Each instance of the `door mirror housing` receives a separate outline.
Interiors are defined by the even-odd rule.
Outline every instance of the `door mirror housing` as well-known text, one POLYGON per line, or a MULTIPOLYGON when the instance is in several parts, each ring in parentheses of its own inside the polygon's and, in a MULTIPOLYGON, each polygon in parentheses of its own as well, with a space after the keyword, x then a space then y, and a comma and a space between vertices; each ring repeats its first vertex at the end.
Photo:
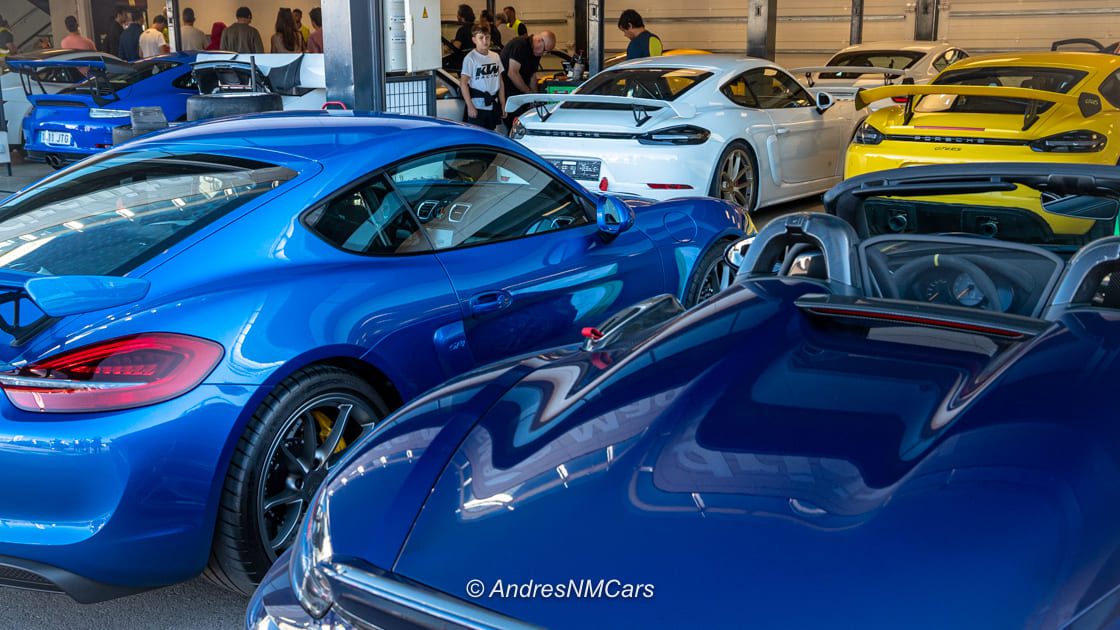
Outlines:
POLYGON ((824 91, 818 90, 815 94, 816 107, 819 113, 823 113, 833 106, 835 102, 834 96, 824 91))
POLYGON ((633 208, 615 196, 603 194, 598 197, 596 212, 597 225, 600 233, 606 236, 616 236, 633 226, 636 217, 633 208))

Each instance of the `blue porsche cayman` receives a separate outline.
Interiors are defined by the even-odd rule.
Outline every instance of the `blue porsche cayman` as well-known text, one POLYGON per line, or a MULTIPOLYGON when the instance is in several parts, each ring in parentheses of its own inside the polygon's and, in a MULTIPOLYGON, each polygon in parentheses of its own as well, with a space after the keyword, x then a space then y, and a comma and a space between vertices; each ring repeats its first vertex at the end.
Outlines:
POLYGON ((59 166, 103 151, 113 146, 113 128, 129 124, 131 110, 135 107, 160 107, 167 121, 185 120, 187 98, 199 93, 191 77, 191 64, 197 55, 190 53, 171 53, 135 62, 63 61, 24 61, 10 62, 14 66, 34 68, 53 67, 73 67, 89 73, 91 78, 54 94, 34 94, 27 97, 33 107, 23 121, 23 135, 29 159, 59 166))
POLYGON ((203 572, 220 584, 249 594, 278 554, 289 546, 309 502, 327 473, 352 444, 396 407, 446 379, 498 359, 580 340, 582 331, 625 305, 667 292, 696 303, 719 289, 725 244, 753 229, 738 209, 722 201, 693 199, 656 203, 591 195, 545 161, 497 134, 431 119, 326 112, 272 115, 181 126, 83 161, 0 204, 0 390, 0 468, 9 475, 0 492, 0 584, 66 592, 84 602, 184 580, 203 572))
POLYGON ((523 628, 655 627, 864 628, 1114 628, 1120 613, 1120 420, 1112 390, 1120 380, 1120 237, 1113 236, 1120 186, 1117 169, 1076 165, 969 165, 905 169, 851 179, 825 198, 838 215, 798 214, 772 220, 755 238, 731 287, 690 311, 667 295, 624 309, 582 345, 500 363, 426 393, 350 450, 317 495, 293 548, 273 567, 250 604, 248 626, 254 629, 357 627, 523 628), (1001 192, 1032 189, 1077 226, 1057 235, 1032 210, 998 202, 1001 192))

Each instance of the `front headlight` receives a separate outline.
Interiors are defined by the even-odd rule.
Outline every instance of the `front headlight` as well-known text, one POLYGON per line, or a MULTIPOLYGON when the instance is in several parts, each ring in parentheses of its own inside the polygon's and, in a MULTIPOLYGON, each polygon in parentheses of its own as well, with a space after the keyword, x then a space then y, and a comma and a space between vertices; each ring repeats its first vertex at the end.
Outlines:
POLYGON ((884 139, 884 135, 879 131, 867 122, 863 122, 859 127, 855 133, 852 140, 853 144, 874 145, 879 145, 884 139))
POLYGON ((513 121, 511 130, 509 135, 511 139, 518 140, 522 139, 526 134, 526 129, 518 117, 513 121))
POLYGON ((130 117, 130 111, 126 110, 93 108, 89 110, 90 117, 100 119, 130 117))
POLYGON ((323 617, 333 604, 333 600, 330 585, 321 568, 330 562, 333 552, 330 541, 328 520, 324 498, 326 485, 317 494, 309 510, 293 547, 290 565, 290 578, 293 589, 300 604, 308 614, 317 619, 323 617))
POLYGON ((1107 143, 1107 137, 1094 131, 1080 130, 1072 131, 1043 138, 1035 141, 1030 144, 1032 150, 1039 152, 1074 153, 1101 152, 1107 143))

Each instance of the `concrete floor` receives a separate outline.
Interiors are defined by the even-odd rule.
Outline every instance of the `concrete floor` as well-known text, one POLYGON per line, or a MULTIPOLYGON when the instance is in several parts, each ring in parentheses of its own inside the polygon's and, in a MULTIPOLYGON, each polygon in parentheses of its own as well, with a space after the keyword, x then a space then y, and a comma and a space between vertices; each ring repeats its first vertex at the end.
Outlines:
MULTIPOLYGON (((7 630, 39 630, 45 628, 99 629, 203 629, 212 630, 241 627, 247 600, 216 587, 200 579, 191 582, 95 605, 79 605, 65 596, 5 589, 0 589, 0 628, 7 630)), ((19 190, 52 173, 52 169, 44 165, 32 164, 15 164, 10 178, 0 166, 0 196, 19 190)), ((793 212, 822 210, 819 195, 807 199, 770 208, 754 213, 753 218, 759 228, 775 217, 793 212)))

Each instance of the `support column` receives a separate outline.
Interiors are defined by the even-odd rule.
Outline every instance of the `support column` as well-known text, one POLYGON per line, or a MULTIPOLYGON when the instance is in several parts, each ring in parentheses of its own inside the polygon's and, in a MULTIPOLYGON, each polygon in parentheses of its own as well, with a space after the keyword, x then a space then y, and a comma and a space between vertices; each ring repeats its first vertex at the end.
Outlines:
POLYGON ((167 20, 167 26, 170 45, 170 51, 174 52, 182 50, 179 5, 178 0, 166 0, 165 5, 167 20))
POLYGON ((862 43, 863 20, 864 14, 864 0, 851 0, 851 14, 850 37, 849 43, 853 45, 862 43))
POLYGON ((601 71, 603 65, 605 40, 604 33, 604 18, 603 14, 604 0, 579 0, 576 13, 578 17, 582 11, 586 18, 585 20, 577 20, 577 53, 580 48, 580 34, 578 25, 581 21, 585 26, 586 48, 589 77, 601 71))
POLYGON ((321 5, 323 17, 323 30, 330 35, 324 38, 327 100, 343 102, 350 109, 379 112, 385 112, 385 60, 383 24, 384 9, 381 0, 323 0, 321 5))
POLYGON ((775 60, 775 43, 777 8, 777 0, 748 0, 748 20, 747 29, 748 33, 747 52, 748 56, 775 60))

